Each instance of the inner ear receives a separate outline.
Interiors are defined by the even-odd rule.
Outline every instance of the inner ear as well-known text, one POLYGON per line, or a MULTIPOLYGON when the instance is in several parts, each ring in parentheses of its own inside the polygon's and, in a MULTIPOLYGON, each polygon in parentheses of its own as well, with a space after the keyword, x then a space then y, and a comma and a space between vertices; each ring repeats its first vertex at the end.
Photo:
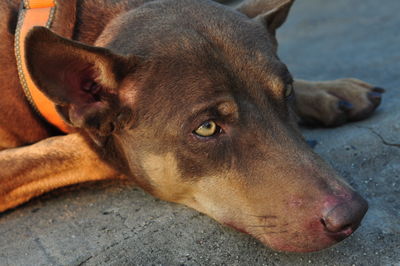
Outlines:
POLYGON ((106 48, 90 46, 63 38, 42 27, 35 27, 28 35, 26 41, 26 56, 28 69, 36 85, 50 100, 54 102, 62 117, 73 126, 83 128, 99 130, 103 128, 113 128, 109 124, 113 119, 113 115, 118 109, 117 102, 118 88, 123 78, 137 66, 137 58, 127 58, 114 54, 106 48))
POLYGON ((40 90, 56 103, 62 104, 71 103, 78 101, 93 101, 96 94, 102 90, 106 89, 110 91, 117 88, 120 81, 129 69, 129 60, 113 54, 108 50, 104 48, 89 46, 63 38, 42 27, 35 27, 28 35, 26 39, 26 48, 27 64, 30 74, 40 90))
POLYGON ((104 82, 98 66, 94 63, 79 56, 63 55, 56 60, 46 60, 46 66, 42 70, 35 66, 33 72, 38 72, 41 74, 35 73, 33 74, 36 78, 39 88, 56 103, 61 105, 66 104, 74 104, 78 105, 86 103, 92 103, 100 100, 100 94, 108 92, 111 93, 118 85, 108 82, 104 82), (45 80, 42 80, 42 75, 45 80))

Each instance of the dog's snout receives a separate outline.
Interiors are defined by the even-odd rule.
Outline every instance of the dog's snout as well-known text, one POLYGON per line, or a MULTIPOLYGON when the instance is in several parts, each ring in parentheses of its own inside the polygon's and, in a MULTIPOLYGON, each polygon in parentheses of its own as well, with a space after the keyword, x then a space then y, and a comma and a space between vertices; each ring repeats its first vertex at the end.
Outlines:
POLYGON ((350 235, 360 224, 368 208, 368 204, 367 201, 357 194, 354 194, 351 199, 351 200, 340 203, 334 206, 327 209, 325 213, 321 219, 321 222, 327 232, 332 233, 341 233, 346 235, 350 235))

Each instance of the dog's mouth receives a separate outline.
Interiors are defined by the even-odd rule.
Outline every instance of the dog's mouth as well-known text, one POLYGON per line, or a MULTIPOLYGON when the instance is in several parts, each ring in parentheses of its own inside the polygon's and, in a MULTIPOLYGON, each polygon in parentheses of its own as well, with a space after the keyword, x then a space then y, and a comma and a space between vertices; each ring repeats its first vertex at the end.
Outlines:
MULTIPOLYGON (((247 216, 241 221, 226 220, 222 223, 239 231, 253 236, 267 246, 277 251, 294 252, 315 252, 329 247, 345 239, 354 233, 359 226, 367 210, 367 204, 360 196, 352 196, 348 202, 341 202, 333 206, 329 206, 329 211, 319 211, 325 215, 320 218, 315 215, 309 215, 308 217, 276 216, 267 215, 263 216, 247 216)), ((318 210, 312 209, 312 213, 318 210)))
MULTIPOLYGON (((237 231, 251 235, 264 244, 274 250, 285 252, 299 252, 303 253, 310 252, 315 252, 329 247, 345 239, 355 232, 358 226, 356 227, 349 227, 340 232, 329 232, 323 229, 318 231, 310 232, 305 231, 303 232, 292 230, 288 228, 282 228, 274 227, 273 230, 254 230, 254 228, 248 228, 240 226, 231 222, 224 223, 224 224, 237 230, 237 231)), ((271 227, 260 225, 257 227, 272 229, 271 227)))
MULTIPOLYGON (((323 164, 318 157, 305 153, 304 157, 282 163, 278 160, 271 159, 266 161, 262 160, 253 162, 244 168, 234 167, 221 178, 220 176, 208 176, 197 181, 189 197, 185 197, 180 202, 210 216, 221 223, 254 237, 268 247, 278 251, 293 252, 313 252, 327 248, 341 241, 351 235, 359 226, 368 208, 368 203, 328 167, 323 164)), ((291 155, 286 150, 282 150, 283 154, 291 155)), ((293 149, 292 145, 288 147, 284 148, 293 149)))

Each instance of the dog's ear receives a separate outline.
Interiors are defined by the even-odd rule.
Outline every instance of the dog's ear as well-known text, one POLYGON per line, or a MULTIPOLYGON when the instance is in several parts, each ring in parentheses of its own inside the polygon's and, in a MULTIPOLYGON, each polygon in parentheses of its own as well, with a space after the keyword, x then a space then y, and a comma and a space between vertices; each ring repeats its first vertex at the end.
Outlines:
POLYGON ((40 90, 52 101, 56 104, 57 109, 64 119, 73 126, 90 130, 104 136, 111 133, 115 127, 114 122, 118 112, 118 88, 123 78, 135 68, 139 60, 135 58, 128 58, 116 55, 104 48, 89 46, 60 37, 44 27, 35 27, 28 35, 26 39, 26 52, 27 66, 32 78, 40 90))
POLYGON ((280 27, 285 21, 288 15, 294 0, 247 0, 237 7, 238 11, 257 21, 261 22, 268 29, 271 34, 275 35, 276 29, 280 27))

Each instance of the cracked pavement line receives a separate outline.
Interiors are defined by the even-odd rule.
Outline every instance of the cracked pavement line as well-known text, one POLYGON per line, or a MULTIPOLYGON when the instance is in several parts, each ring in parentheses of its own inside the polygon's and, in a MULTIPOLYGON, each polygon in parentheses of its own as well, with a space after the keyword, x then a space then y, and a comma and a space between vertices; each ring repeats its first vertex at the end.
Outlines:
POLYGON ((400 142, 399 144, 397 143, 391 143, 385 140, 383 136, 377 132, 372 128, 369 127, 357 126, 359 128, 366 129, 368 130, 380 139, 384 145, 390 146, 398 148, 400 148, 400 142))

